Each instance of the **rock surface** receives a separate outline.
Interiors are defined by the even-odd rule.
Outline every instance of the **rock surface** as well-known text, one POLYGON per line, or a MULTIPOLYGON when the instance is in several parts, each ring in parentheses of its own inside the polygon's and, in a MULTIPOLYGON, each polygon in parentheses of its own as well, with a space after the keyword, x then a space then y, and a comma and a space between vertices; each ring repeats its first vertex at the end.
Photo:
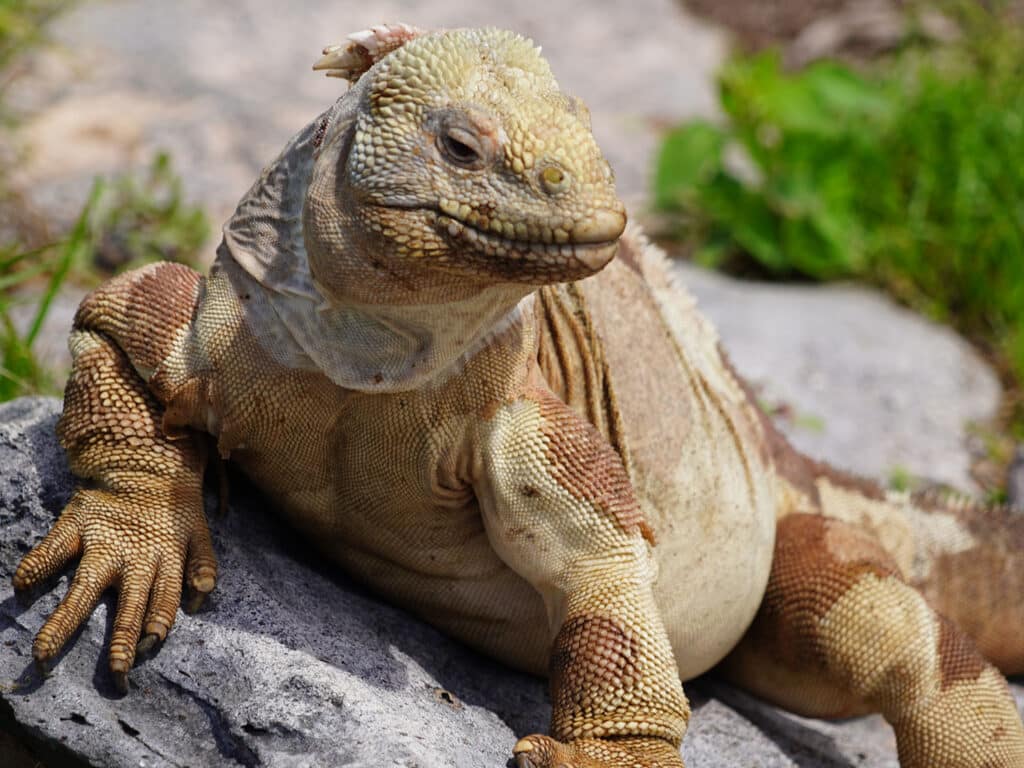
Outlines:
MULTIPOLYGON (((57 401, 30 398, 0 408, 0 764, 16 746, 2 732, 15 731, 46 764, 117 766, 504 766, 515 738, 545 727, 549 714, 544 682, 498 667, 371 596, 303 552, 303 545, 275 523, 259 495, 237 482, 231 512, 211 520, 223 574, 210 608, 195 616, 181 615, 166 647, 133 672, 131 695, 120 699, 109 684, 102 647, 109 635, 113 599, 108 596, 45 682, 30 667, 31 638, 66 589, 68 575, 28 608, 15 601, 8 583, 17 560, 49 527, 71 492, 71 480, 53 434, 57 401)), ((251 0, 243 5, 132 0, 114 4, 86 3, 61 21, 56 32, 66 49, 44 59, 16 96, 38 112, 25 129, 37 149, 20 174, 39 205, 68 220, 79 209, 93 175, 144 166, 157 148, 170 149, 190 197, 201 201, 220 221, 290 134, 337 96, 341 85, 307 71, 320 46, 381 20, 403 20, 427 26, 488 24, 519 29, 541 43, 565 89, 583 96, 593 111, 595 129, 630 203, 643 201, 660 129, 687 116, 715 114, 713 73, 726 51, 721 36, 670 1, 532 0, 499 6, 467 0, 386 0, 376 3, 251 0)), ((795 415, 782 424, 803 449, 882 479, 896 467, 967 487, 963 423, 991 416, 999 394, 993 375, 953 336, 863 291, 752 286, 686 269, 684 279, 720 328, 727 347, 770 405, 786 404, 795 415)), ((786 715, 720 683, 704 679, 686 687, 695 707, 683 753, 691 767, 896 766, 891 732, 876 718, 826 725, 786 715)), ((60 365, 73 301, 51 316, 42 350, 60 365)))
MULTIPOLYGON (((93 765, 111 768, 174 766, 398 766, 422 768, 504 766, 517 737, 545 728, 550 712, 543 682, 491 663, 391 606, 379 602, 314 557, 269 515, 261 496, 239 480, 234 483, 232 506, 223 517, 207 504, 222 574, 210 606, 195 616, 181 613, 165 647, 132 671, 130 694, 118 697, 108 679, 103 646, 110 636, 113 596, 108 595, 46 679, 38 678, 31 663, 32 637, 66 589, 69 574, 27 606, 13 596, 9 581, 18 560, 47 530, 72 491, 72 479, 52 431, 60 404, 54 399, 25 398, 0 407, 0 702, 0 727, 30 745, 24 765, 93 765)), ((897 767, 890 730, 876 717, 840 723, 819 723, 788 715, 708 677, 686 686, 695 708, 682 755, 694 768, 897 767)))

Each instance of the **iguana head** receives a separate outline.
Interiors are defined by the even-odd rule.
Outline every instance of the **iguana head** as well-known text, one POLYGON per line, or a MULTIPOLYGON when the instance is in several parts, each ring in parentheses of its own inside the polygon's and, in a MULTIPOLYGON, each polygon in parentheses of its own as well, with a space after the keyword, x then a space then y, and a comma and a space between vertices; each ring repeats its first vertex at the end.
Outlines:
MULTIPOLYGON (((532 43, 516 34, 495 30, 458 30, 409 34, 364 72, 349 96, 360 100, 345 131, 327 128, 314 168, 304 211, 305 240, 311 268, 321 284, 331 284, 339 241, 373 254, 377 269, 392 272, 414 265, 446 274, 533 285, 575 280, 600 270, 613 257, 626 221, 624 207, 615 194, 613 174, 591 134, 589 113, 581 101, 561 93, 548 65, 532 43)), ((339 61, 338 48, 329 49, 324 61, 339 61)), ((351 43, 345 55, 352 61, 351 43)))

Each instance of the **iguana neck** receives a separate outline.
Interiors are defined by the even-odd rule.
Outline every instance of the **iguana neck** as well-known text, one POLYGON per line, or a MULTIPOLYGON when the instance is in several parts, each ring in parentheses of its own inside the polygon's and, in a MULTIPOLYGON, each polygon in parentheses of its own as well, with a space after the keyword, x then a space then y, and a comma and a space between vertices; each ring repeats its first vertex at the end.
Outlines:
MULTIPOLYGON (((533 293, 509 304, 507 293, 490 292, 445 304, 419 305, 378 305, 334 304, 315 294, 299 295, 268 290, 238 268, 237 263, 228 265, 221 261, 220 268, 226 268, 233 282, 246 281, 245 292, 261 291, 266 302, 247 302, 245 320, 247 327, 275 360, 291 368, 320 371, 337 385, 352 390, 375 393, 406 391, 442 383, 460 371, 467 361, 496 338, 534 322, 533 293)), ((529 332, 513 333, 514 338, 533 338, 529 332)))

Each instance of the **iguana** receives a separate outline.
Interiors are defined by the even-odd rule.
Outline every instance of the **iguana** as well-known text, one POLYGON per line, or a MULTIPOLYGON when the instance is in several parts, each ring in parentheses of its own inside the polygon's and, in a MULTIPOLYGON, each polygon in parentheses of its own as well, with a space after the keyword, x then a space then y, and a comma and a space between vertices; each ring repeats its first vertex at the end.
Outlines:
POLYGON ((18 590, 36 587, 77 557, 82 558, 67 594, 36 636, 32 654, 41 665, 53 658, 111 585, 119 591, 109 657, 113 678, 124 691, 136 654, 166 639, 187 584, 194 604, 214 588, 217 568, 200 494, 208 439, 252 478, 320 550, 382 595, 470 645, 520 669, 551 676, 552 734, 526 736, 513 747, 519 767, 676 768, 690 710, 680 682, 717 665, 731 680, 792 711, 824 718, 880 711, 893 726, 904 768, 1024 766, 1024 729, 1002 672, 1024 671, 1024 517, 968 503, 890 493, 796 453, 766 419, 686 292, 671 280, 665 258, 627 220, 581 101, 562 94, 538 49, 514 33, 492 30, 425 31, 394 24, 376 27, 328 50, 316 67, 353 82, 346 94, 294 138, 251 188, 228 223, 209 276, 165 262, 120 275, 88 296, 77 311, 70 343, 74 361, 58 432, 81 484, 49 534, 22 560, 13 579, 18 590))

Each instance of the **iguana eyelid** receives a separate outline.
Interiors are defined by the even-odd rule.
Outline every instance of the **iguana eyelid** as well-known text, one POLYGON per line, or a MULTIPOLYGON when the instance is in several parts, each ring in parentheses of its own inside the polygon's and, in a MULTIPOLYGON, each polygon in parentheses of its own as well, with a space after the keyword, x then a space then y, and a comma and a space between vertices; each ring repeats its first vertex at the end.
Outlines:
POLYGON ((455 108, 448 108, 437 113, 427 120, 427 128, 435 134, 438 150, 445 159, 457 167, 469 170, 483 170, 490 167, 498 156, 499 146, 497 135, 497 127, 493 118, 477 110, 466 110, 455 108), (470 157, 469 152, 475 153, 475 157, 470 157))
POLYGON ((479 171, 487 166, 487 153, 477 135, 470 131, 458 126, 450 126, 438 135, 438 143, 447 160, 460 167, 479 171))

